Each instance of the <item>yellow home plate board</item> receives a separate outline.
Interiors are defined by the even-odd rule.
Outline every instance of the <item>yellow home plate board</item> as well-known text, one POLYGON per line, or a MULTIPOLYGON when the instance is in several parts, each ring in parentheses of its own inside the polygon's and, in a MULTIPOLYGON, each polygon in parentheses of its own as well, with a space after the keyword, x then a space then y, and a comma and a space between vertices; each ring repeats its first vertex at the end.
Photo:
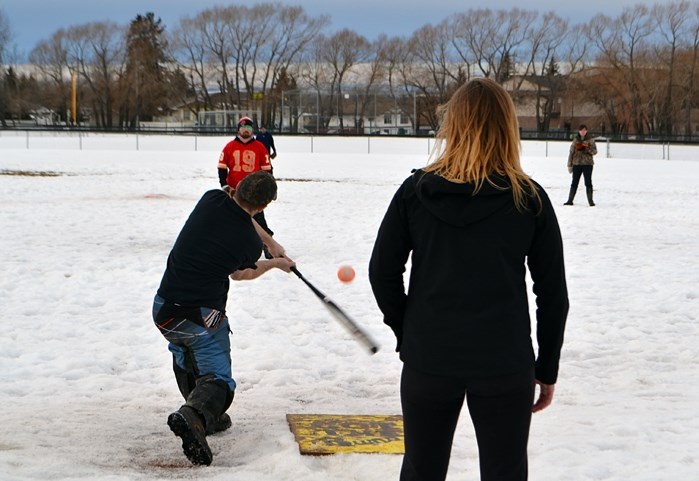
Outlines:
POLYGON ((320 455, 339 453, 369 453, 404 454, 403 421, 401 415, 346 415, 324 414, 286 414, 287 420, 300 450, 301 454, 320 455))

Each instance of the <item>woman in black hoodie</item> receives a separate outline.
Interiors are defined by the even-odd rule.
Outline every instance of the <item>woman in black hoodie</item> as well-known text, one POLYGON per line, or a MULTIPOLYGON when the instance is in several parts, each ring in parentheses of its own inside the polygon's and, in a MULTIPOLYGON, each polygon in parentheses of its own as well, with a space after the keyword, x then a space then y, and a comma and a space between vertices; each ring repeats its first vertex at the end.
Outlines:
POLYGON ((527 445, 531 414, 547 407, 552 402, 568 308, 568 301, 560 230, 548 195, 521 169, 519 129, 514 104, 502 87, 488 79, 475 79, 458 89, 450 100, 438 109, 441 123, 433 162, 407 178, 392 199, 378 233, 369 266, 370 283, 386 324, 394 331, 403 366, 400 386, 406 444, 400 480, 442 480, 446 478, 454 432, 465 399, 478 441, 481 481, 527 480, 527 445), (537 355, 532 347, 526 276, 528 266, 537 303, 536 317, 537 355), (409 287, 406 295, 403 277, 409 256, 411 260, 409 287))

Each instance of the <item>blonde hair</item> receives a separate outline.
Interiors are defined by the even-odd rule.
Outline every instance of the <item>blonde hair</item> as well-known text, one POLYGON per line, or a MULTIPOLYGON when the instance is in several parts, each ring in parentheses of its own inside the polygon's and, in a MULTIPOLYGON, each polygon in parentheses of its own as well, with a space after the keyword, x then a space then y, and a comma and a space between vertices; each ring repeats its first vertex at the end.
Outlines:
POLYGON ((540 205, 540 200, 535 184, 523 170, 520 163, 520 147, 519 126, 513 101, 505 90, 494 81, 486 78, 479 78, 470 81, 456 90, 447 103, 439 106, 437 110, 440 126, 435 147, 430 156, 432 160, 424 170, 433 173, 453 182, 475 184, 474 194, 480 190, 485 181, 497 188, 506 189, 501 185, 496 184, 491 176, 495 174, 508 178, 517 210, 523 211, 527 209, 528 197, 535 197, 540 205))

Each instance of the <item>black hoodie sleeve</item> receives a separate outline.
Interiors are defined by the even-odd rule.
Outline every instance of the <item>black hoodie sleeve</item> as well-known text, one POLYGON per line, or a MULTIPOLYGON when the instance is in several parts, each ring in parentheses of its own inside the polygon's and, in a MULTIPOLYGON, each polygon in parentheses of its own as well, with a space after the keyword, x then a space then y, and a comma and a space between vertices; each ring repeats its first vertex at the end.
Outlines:
POLYGON ((533 282, 533 291, 536 297, 536 317, 537 321, 536 330, 538 353, 536 361, 536 379, 545 384, 554 384, 557 379, 560 355, 569 305, 565 273, 562 241, 559 226, 551 203, 543 189, 539 190, 542 202, 542 211, 536 218, 536 231, 527 260, 528 266, 533 282))
POLYGON ((369 278, 374 295, 378 305, 384 316, 384 323, 391 327, 397 339, 396 351, 400 350, 403 333, 403 320, 407 299, 403 277, 407 260, 412 248, 412 243, 409 233, 403 197, 406 186, 413 179, 409 179, 398 190, 391 201, 378 232, 369 265, 369 278))

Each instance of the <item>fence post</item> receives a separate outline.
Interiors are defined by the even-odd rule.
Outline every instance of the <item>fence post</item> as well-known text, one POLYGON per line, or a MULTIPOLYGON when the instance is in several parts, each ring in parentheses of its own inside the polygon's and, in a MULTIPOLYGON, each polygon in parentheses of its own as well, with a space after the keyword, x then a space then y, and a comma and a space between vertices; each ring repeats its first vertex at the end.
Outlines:
POLYGON ((606 140, 606 157, 609 158, 610 158, 610 142, 608 137, 606 140))
POLYGON ((29 150, 29 131, 25 131, 26 136, 26 140, 25 145, 26 145, 26 149, 29 150))

